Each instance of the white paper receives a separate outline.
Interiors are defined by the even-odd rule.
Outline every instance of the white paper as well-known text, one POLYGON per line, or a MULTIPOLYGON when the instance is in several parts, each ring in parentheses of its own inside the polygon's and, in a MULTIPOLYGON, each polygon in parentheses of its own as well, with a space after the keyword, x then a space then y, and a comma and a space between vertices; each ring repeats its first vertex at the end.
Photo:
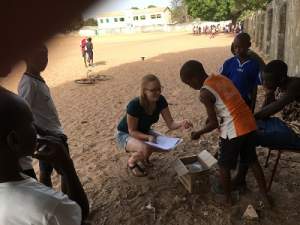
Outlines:
POLYGON ((169 151, 173 149, 179 144, 183 141, 181 140, 183 139, 170 137, 166 136, 160 135, 156 137, 156 141, 155 143, 151 142, 145 142, 146 144, 159 148, 159 149, 169 151))

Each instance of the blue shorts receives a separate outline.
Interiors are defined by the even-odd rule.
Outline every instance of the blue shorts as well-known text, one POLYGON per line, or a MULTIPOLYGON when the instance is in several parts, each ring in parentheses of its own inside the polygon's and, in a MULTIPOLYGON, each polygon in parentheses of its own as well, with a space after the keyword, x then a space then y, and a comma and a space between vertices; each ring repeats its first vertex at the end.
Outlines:
POLYGON ((129 134, 125 132, 117 130, 117 133, 116 131, 115 137, 118 149, 121 150, 126 150, 127 143, 129 138, 129 134))
POLYGON ((256 144, 258 146, 267 147, 280 150, 280 149, 287 150, 299 150, 300 152, 300 136, 295 133, 286 123, 278 118, 274 117, 272 117, 265 120, 261 120, 257 121, 258 132, 256 144))

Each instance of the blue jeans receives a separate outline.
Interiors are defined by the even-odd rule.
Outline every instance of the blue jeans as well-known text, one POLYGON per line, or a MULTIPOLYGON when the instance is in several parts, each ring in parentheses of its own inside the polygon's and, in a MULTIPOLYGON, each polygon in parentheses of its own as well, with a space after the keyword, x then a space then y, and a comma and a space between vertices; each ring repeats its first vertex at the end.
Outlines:
POLYGON ((118 149, 121 150, 126 150, 127 143, 129 138, 129 134, 125 132, 117 130, 117 133, 116 131, 115 137, 118 149))
POLYGON ((292 129, 287 126, 285 122, 284 122, 278 118, 274 117, 264 120, 257 121, 257 125, 258 129, 257 134, 257 140, 256 145, 259 146, 271 148, 281 150, 299 150, 300 152, 300 136, 297 135, 292 129))

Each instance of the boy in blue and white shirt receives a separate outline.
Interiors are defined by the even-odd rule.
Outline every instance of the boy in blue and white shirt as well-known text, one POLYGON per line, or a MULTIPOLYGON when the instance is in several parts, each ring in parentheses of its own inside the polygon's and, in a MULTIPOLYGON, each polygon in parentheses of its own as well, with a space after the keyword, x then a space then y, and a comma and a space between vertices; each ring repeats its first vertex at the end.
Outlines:
POLYGON ((259 62, 248 54, 249 48, 251 45, 250 36, 246 33, 241 33, 235 37, 233 44, 233 48, 235 56, 225 61, 223 65, 220 70, 221 74, 229 78, 234 84, 247 104, 253 111, 255 106, 256 98, 257 86, 261 84, 260 75, 260 66, 259 62))

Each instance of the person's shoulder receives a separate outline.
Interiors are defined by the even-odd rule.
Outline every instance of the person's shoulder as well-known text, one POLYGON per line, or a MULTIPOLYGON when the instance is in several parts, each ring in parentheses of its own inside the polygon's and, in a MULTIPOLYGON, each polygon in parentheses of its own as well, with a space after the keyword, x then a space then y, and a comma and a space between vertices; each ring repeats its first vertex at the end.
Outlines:
POLYGON ((159 101, 167 102, 167 101, 165 97, 166 96, 160 95, 159 98, 158 102, 159 101))
POLYGON ((224 65, 227 64, 225 65, 230 65, 234 63, 236 63, 236 57, 234 56, 232 57, 231 57, 226 60, 225 59, 224 65))
POLYGON ((256 54, 252 54, 247 57, 249 57, 248 60, 249 64, 251 67, 255 67, 259 68, 260 66, 259 60, 258 58, 259 56, 255 53, 256 54))
POLYGON ((139 97, 135 97, 131 99, 128 104, 138 105, 137 104, 139 105, 140 104, 140 100, 139 97))
POLYGON ((204 103, 209 102, 213 102, 215 101, 215 97, 213 93, 206 87, 203 88, 202 87, 199 93, 199 100, 204 103))
POLYGON ((127 105, 127 108, 133 108, 137 109, 141 107, 140 102, 140 98, 138 97, 134 97, 136 98, 131 99, 127 105))
POLYGON ((42 184, 37 182, 31 178, 27 178, 31 180, 29 180, 29 186, 31 189, 31 194, 34 199, 33 203, 35 202, 41 213, 46 213, 49 217, 53 216, 59 220, 60 222, 64 221, 65 222, 72 221, 72 224, 80 224, 81 220, 81 210, 78 204, 70 199, 68 196, 61 192, 56 191, 53 189, 42 184))
POLYGON ((30 76, 29 76, 24 73, 21 78, 19 83, 19 87, 29 87, 36 86, 37 84, 35 79, 30 76))

